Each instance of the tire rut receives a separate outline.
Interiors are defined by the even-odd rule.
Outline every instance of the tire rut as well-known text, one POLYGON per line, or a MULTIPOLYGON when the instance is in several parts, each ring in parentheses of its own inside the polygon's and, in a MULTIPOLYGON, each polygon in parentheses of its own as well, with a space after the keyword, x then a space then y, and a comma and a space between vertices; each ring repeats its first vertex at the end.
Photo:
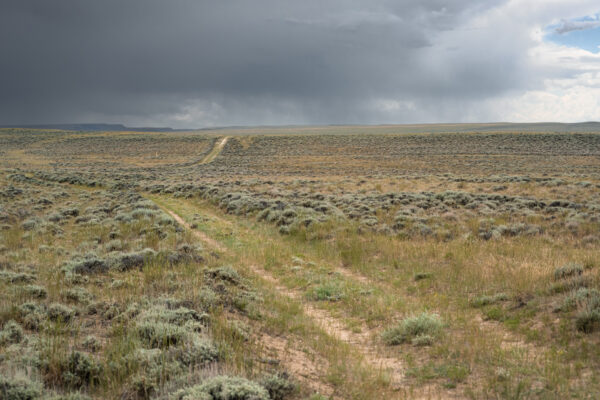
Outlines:
MULTIPOLYGON (((309 387, 324 395, 331 396, 335 399, 337 398, 334 394, 334 388, 319 381, 318 377, 322 375, 319 366, 315 363, 304 353, 287 345, 288 341, 283 337, 264 334, 257 337, 263 347, 268 350, 275 351, 278 358, 288 371, 295 375, 309 387)), ((202 232, 195 230, 176 213, 170 210, 163 208, 177 223, 191 231, 193 235, 203 242, 216 250, 226 253, 228 251, 222 245, 202 232)))
POLYGON ((226 252, 226 249, 219 243, 215 240, 209 237, 209 236, 202 232, 194 229, 186 222, 176 213, 170 210, 162 208, 167 213, 179 224, 192 232, 193 235, 210 246, 222 252, 226 252))
POLYGON ((396 358, 383 356, 379 347, 373 344, 373 340, 368 328, 365 324, 360 324, 360 332, 355 332, 346 328, 344 324, 325 310, 319 309, 303 301, 302 297, 302 293, 287 288, 281 285, 279 281, 267 271, 254 265, 250 265, 252 271, 273 285, 276 290, 281 294, 302 304, 303 311, 308 316, 322 329, 329 335, 356 348, 370 366, 387 373, 391 381, 393 386, 399 386, 404 379, 404 367, 403 362, 396 358))
MULTIPOLYGON (((278 279, 265 270, 255 265, 249 265, 250 270, 267 282, 271 283, 280 294, 301 304, 304 312, 308 316, 322 329, 329 335, 352 346, 356 349, 370 366, 387 374, 394 387, 399 387, 404 379, 404 366, 402 361, 397 358, 382 355, 382 349, 374 343, 372 336, 369 332, 369 328, 364 324, 360 324, 360 332, 356 332, 345 327, 345 324, 325 310, 319 309, 303 301, 303 294, 298 291, 289 289, 280 284, 278 279)), ((229 252, 223 246, 205 234, 193 229, 177 214, 171 210, 165 209, 179 224, 190 230, 196 237, 210 246, 224 253, 229 252)))

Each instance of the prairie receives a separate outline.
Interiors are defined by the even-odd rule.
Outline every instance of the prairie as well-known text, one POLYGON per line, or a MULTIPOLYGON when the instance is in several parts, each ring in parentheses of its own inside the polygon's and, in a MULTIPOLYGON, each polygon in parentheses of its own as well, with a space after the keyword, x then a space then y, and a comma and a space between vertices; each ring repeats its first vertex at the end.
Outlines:
POLYGON ((509 124, 465 126, 261 128, 170 132, 87 132, 0 128, 0 399, 249 399, 496 399, 599 398, 600 388, 600 133, 582 131, 574 132, 526 131, 509 124))

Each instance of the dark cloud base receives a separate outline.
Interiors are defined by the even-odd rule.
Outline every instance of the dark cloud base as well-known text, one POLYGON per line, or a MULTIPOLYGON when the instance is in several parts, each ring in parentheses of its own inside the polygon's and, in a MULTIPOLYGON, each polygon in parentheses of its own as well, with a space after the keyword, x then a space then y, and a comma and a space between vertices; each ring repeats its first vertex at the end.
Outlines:
POLYGON ((96 1, 66 0, 4 0, 0 5, 0 88, 0 124, 19 124, 103 122, 176 127, 271 124, 384 123, 462 121, 471 118, 463 111, 482 100, 536 82, 525 75, 517 58, 507 55, 515 50, 515 37, 507 36, 509 47, 497 42, 484 58, 479 50, 490 46, 474 34, 467 37, 474 42, 462 47, 463 37, 458 34, 449 45, 439 38, 457 31, 471 17, 505 1, 455 0, 415 0, 396 2, 386 0, 320 1, 245 0, 217 1, 110 0, 96 1))

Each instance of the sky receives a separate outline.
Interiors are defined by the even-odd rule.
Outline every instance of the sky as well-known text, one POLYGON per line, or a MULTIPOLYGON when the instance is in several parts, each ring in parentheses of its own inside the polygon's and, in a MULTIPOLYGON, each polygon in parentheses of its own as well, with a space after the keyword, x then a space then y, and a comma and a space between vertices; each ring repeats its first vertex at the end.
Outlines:
POLYGON ((121 123, 131 126, 167 126, 178 128, 247 125, 434 123, 443 122, 576 122, 600 119, 600 5, 599 1, 557 0, 251 0, 1 0, 0 5, 0 124, 97 123, 121 123))

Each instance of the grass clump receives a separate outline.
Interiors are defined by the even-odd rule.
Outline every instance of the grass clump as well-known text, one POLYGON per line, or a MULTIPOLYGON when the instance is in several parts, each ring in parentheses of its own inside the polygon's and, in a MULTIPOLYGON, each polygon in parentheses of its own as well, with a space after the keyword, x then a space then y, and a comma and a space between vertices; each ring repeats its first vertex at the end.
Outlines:
POLYGON ((152 322, 172 324, 179 326, 193 326, 193 323, 208 323, 208 314, 202 314, 194 310, 180 306, 176 308, 170 308, 160 305, 156 305, 141 313, 138 317, 138 321, 145 322, 152 322))
POLYGON ((9 321, 5 323, 3 328, 0 332, 0 345, 13 344, 18 343, 22 341, 24 336, 23 330, 19 324, 13 320, 9 320, 9 321))
POLYGON ((229 266, 224 266, 210 269, 204 271, 205 278, 214 281, 221 281, 228 282, 234 285, 239 285, 241 281, 241 278, 236 270, 229 266))
POLYGON ((343 289, 340 284, 333 282, 329 282, 322 284, 318 285, 310 289, 308 293, 308 297, 313 300, 318 301, 328 301, 335 302, 340 300, 344 298, 344 293, 343 289))
POLYGON ((587 309, 577 314, 575 321, 575 325, 577 330, 585 333, 592 333, 600 328, 600 308, 596 309, 587 309))
POLYGON ((206 380, 201 384, 193 386, 179 391, 170 399, 175 400, 269 400, 271 399, 267 390, 257 383, 240 377, 219 376, 206 380))
POLYGON ((161 385, 167 380, 181 371, 177 364, 172 362, 158 349, 137 349, 134 353, 129 355, 126 359, 125 364, 130 364, 135 365, 139 368, 135 375, 129 378, 126 390, 123 397, 137 399, 147 399, 152 398, 161 385))
POLYGON ((106 261, 95 256, 91 256, 86 258, 76 258, 69 263, 64 267, 64 270, 72 273, 79 274, 89 274, 104 273, 108 271, 108 265, 106 261))
POLYGON ((95 387, 99 385, 104 371, 102 365, 92 357, 89 354, 74 350, 69 352, 65 347, 58 348, 52 343, 48 343, 41 356, 39 369, 47 386, 78 390, 85 387, 95 387))
POLYGON ((139 337, 146 346, 150 348, 165 348, 182 342, 186 334, 186 330, 176 325, 167 323, 146 321, 137 325, 137 332, 139 337))
POLYGON ((504 309, 498 306, 493 306, 485 311, 484 315, 484 319, 489 320, 500 321, 504 321, 507 317, 506 313, 504 309))
POLYGON ((212 362, 218 361, 221 357, 219 350, 211 340, 202 336, 194 336, 190 338, 189 337, 187 342, 172 352, 172 354, 177 361, 187 367, 190 367, 198 365, 205 365, 212 362))
POLYGON ((600 290, 583 288, 565 298, 561 309, 566 311, 575 308, 579 309, 575 319, 575 325, 577 330, 581 332, 588 333, 594 332, 600 328, 600 290))
POLYGON ((18 272, 6 271, 0 270, 0 280, 9 283, 14 284, 25 283, 29 283, 35 281, 36 277, 30 274, 18 272))
POLYGON ((457 384, 465 381, 471 372, 469 366, 458 363, 445 363, 437 365, 431 362, 416 368, 410 368, 407 372, 407 376, 415 378, 420 382, 423 382, 435 379, 443 379, 442 387, 451 389, 456 388, 457 384))
POLYGON ((411 340, 411 344, 415 346, 428 346, 432 345, 435 341, 435 337, 432 336, 427 334, 423 334, 415 337, 411 340))
POLYGON ((22 288, 23 293, 30 297, 41 299, 46 298, 47 296, 47 290, 43 287, 36 285, 27 285, 22 288))
POLYGON ((208 319, 207 314, 201 314, 193 310, 183 307, 179 307, 175 309, 169 309, 160 305, 152 307, 136 317, 137 323, 136 330, 139 337, 147 348, 168 348, 172 346, 182 344, 185 348, 181 354, 181 359, 188 363, 196 363, 197 359, 203 362, 217 358, 216 354, 216 350, 208 349, 209 344, 201 341, 197 336, 197 331, 202 331, 208 319))
POLYGON ((508 300, 508 296, 504 293, 501 293, 490 296, 488 295, 481 296, 476 298, 471 301, 471 305, 474 307, 482 307, 493 304, 508 300))
POLYGON ((100 342, 96 337, 92 335, 88 335, 82 342, 82 346, 86 349, 92 352, 96 352, 97 351, 102 347, 100 342))
POLYGON ((39 221, 35 219, 27 219, 29 220, 25 220, 22 224, 22 228, 25 230, 32 230, 36 229, 39 225, 39 221))
POLYGON ((283 400, 297 391, 297 385, 291 381, 289 376, 285 373, 277 373, 265 377, 260 381, 262 386, 268 391, 269 395, 272 400, 283 400))
POLYGON ((80 287, 74 287, 76 288, 71 288, 66 291, 64 295, 66 299, 73 302, 86 304, 90 302, 94 297, 84 288, 80 287))
POLYGON ((571 278, 563 279, 553 283, 549 288, 549 292, 552 294, 562 293, 566 292, 570 290, 575 290, 581 288, 585 288, 589 286, 591 282, 587 276, 577 275, 571 278))
POLYGON ((555 269, 554 274, 554 279, 558 281, 559 280, 569 278, 576 276, 582 275, 584 270, 582 265, 573 263, 570 263, 555 269))
POLYGON ((443 323, 438 315, 425 312, 417 316, 409 317, 404 319, 396 326, 388 329, 383 332, 382 337, 383 342, 388 345, 399 345, 410 341, 417 345, 429 345, 433 343, 435 339, 441 335, 443 327, 443 323))
POLYGON ((562 303, 554 310, 557 312, 567 312, 575 310, 578 311, 575 317, 575 324, 576 330, 585 333, 590 333, 600 329, 600 290, 593 288, 587 288, 583 287, 573 291, 563 299, 562 303))
POLYGON ((36 331, 41 323, 46 317, 46 310, 41 306, 34 303, 24 303, 18 308, 18 312, 22 323, 25 328, 36 331))
POLYGON ((73 351, 66 360, 65 369, 62 377, 65 385, 74 388, 79 388, 83 386, 94 385, 98 385, 102 369, 100 364, 87 354, 79 351, 73 351))
POLYGON ((596 289, 581 288, 566 296, 564 299, 561 306, 556 310, 564 312, 569 311, 576 309, 580 307, 591 308, 591 309, 600 308, 600 292, 596 289))
POLYGON ((108 258, 107 263, 111 269, 113 269, 122 272, 128 271, 135 268, 140 270, 145 264, 156 256, 156 252, 151 249, 145 249, 139 252, 123 253, 119 253, 113 254, 108 258))
POLYGON ((0 398, 4 400, 32 400, 40 398, 42 393, 41 385, 23 377, 11 377, 0 375, 0 398))
MULTIPOLYGON (((129 377, 126 391, 128 394, 125 398, 151 398, 165 382, 180 378, 185 374, 195 370, 198 366, 202 367, 214 361, 218 361, 220 357, 217 349, 208 338, 200 337, 188 337, 184 343, 164 349, 137 349, 123 360, 119 354, 115 354, 119 359, 119 363, 124 362, 122 368, 126 365, 135 365, 139 368, 134 375, 129 377)), ((119 369, 114 371, 118 373, 119 369)))
POLYGON ((416 272, 413 277, 414 281, 418 281, 431 278, 433 275, 432 273, 424 272, 416 272))
POLYGON ((75 311, 72 309, 60 303, 53 303, 48 307, 47 314, 48 318, 52 321, 56 321, 66 323, 72 320, 75 315, 75 311))
POLYGON ((54 396, 56 397, 52 397, 48 400, 91 400, 91 397, 88 396, 84 394, 77 392, 73 393, 71 393, 60 395, 54 396))

